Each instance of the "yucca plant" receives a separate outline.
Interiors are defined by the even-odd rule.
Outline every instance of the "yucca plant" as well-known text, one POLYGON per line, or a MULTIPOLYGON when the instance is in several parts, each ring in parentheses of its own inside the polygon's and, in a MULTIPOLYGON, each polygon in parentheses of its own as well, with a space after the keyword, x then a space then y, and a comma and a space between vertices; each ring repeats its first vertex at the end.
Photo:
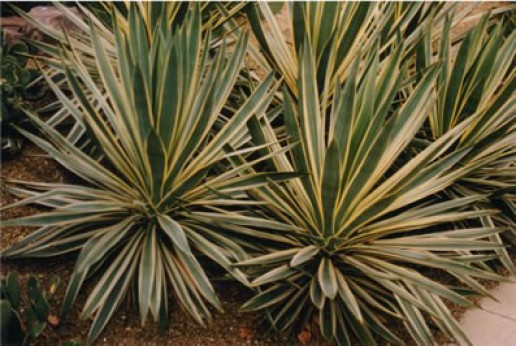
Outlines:
MULTIPOLYGON (((287 86, 294 96, 297 95, 297 77, 300 48, 306 40, 310 42, 314 55, 319 91, 328 93, 327 98, 333 93, 333 87, 337 81, 344 82, 352 64, 356 57, 365 54, 379 44, 382 60, 397 45, 401 44, 405 47, 402 52, 403 58, 409 57, 428 27, 434 27, 434 41, 442 28, 445 15, 457 5, 452 3, 380 2, 323 2, 287 2, 290 25, 287 33, 282 32, 277 19, 266 2, 256 2, 246 8, 250 24, 257 39, 257 45, 264 56, 253 56, 264 70, 274 70, 283 77, 287 86)), ((464 7, 456 16, 457 22, 469 15, 474 5, 464 7)))
MULTIPOLYGON (((46 212, 3 222, 3 226, 39 226, 35 232, 2 252, 2 259, 51 257, 75 252, 79 254, 63 303, 62 318, 66 315, 86 279, 95 277, 97 281, 82 310, 82 318, 95 317, 87 340, 93 343, 126 295, 136 302, 143 324, 149 312, 162 326, 166 321, 170 295, 199 323, 203 324, 212 317, 207 303, 221 310, 219 300, 198 257, 211 259, 236 279, 246 283, 247 278, 230 264, 247 258, 242 245, 254 247, 229 234, 246 234, 255 220, 245 212, 245 208, 256 203, 247 201, 245 191, 262 185, 269 179, 278 181, 297 176, 297 173, 245 174, 247 166, 236 167, 217 177, 210 173, 215 166, 236 156, 264 149, 244 146, 245 125, 250 116, 264 113, 273 95, 272 75, 265 79, 229 119, 219 115, 238 75, 246 47, 247 35, 241 35, 232 53, 228 55, 224 44, 213 58, 209 53, 210 35, 202 37, 199 5, 188 11, 184 24, 171 31, 164 13, 156 25, 160 38, 151 40, 141 12, 131 8, 131 24, 127 32, 118 27, 117 14, 112 15, 118 57, 114 66, 95 27, 90 27, 93 54, 101 80, 100 88, 73 45, 64 53, 62 68, 77 105, 45 74, 47 82, 66 109, 86 128, 87 140, 73 141, 31 113, 26 112, 44 137, 21 130, 24 135, 82 181, 77 184, 35 183, 11 182, 10 191, 25 199, 5 208, 33 203, 52 208, 46 212)), ((282 224, 270 220, 262 225, 271 229, 282 229, 282 224)))
MULTIPOLYGON (((431 111, 428 123, 424 128, 417 143, 423 147, 436 140, 468 118, 469 123, 458 143, 450 151, 471 147, 470 152, 461 159, 461 164, 467 169, 465 175, 457 182, 444 191, 445 195, 452 197, 464 197, 481 194, 489 196, 487 207, 498 208, 502 211, 494 216, 486 216, 482 222, 487 225, 497 224, 508 229, 508 236, 516 239, 514 192, 516 185, 516 128, 514 104, 515 100, 516 74, 513 65, 514 55, 513 48, 516 41, 516 32, 504 37, 506 22, 490 23, 487 15, 458 42, 451 42, 450 29, 453 17, 448 15, 440 44, 432 48, 428 34, 418 48, 416 69, 420 74, 431 65, 440 64, 440 73, 437 86, 438 94, 437 101, 431 111)), ((506 267, 512 272, 516 272, 510 257, 505 249, 499 249, 499 253, 506 267)), ((492 235, 493 239, 501 243, 500 235, 492 235)))
MULTIPOLYGON (((334 96, 325 104, 324 90, 320 90, 316 66, 318 57, 306 37, 300 51, 296 102, 285 86, 283 93, 283 111, 286 134, 290 142, 299 144, 266 161, 269 170, 307 172, 311 174, 279 184, 273 182, 252 194, 256 199, 263 202, 262 217, 280 221, 292 228, 275 236, 256 257, 239 263, 253 279, 250 285, 260 292, 243 306, 244 310, 265 310, 274 331, 302 325, 317 314, 322 337, 349 345, 354 338, 366 345, 376 344, 377 337, 398 345, 404 342, 390 330, 385 319, 399 319, 418 344, 432 344, 432 334, 428 320, 448 335, 465 342, 467 338, 445 304, 445 300, 464 306, 472 306, 464 293, 488 293, 475 279, 499 279, 497 275, 480 267, 485 261, 497 257, 495 251, 502 246, 489 238, 504 230, 490 226, 458 227, 452 222, 489 216, 493 210, 474 210, 469 206, 485 197, 477 194, 428 204, 429 197, 452 185, 466 170, 457 163, 472 150, 467 147, 445 154, 463 135, 471 120, 460 123, 401 166, 398 159, 417 134, 434 104, 438 67, 430 67, 410 92, 407 88, 407 65, 402 65, 403 45, 396 45, 380 67, 380 50, 372 48, 363 58, 356 58, 343 85, 336 82, 334 96), (449 274, 460 282, 460 287, 448 287, 427 274, 428 269, 449 274)), ((264 116, 251 117, 249 125, 254 144, 259 145, 276 141, 276 132, 264 116)), ((264 148, 278 152, 280 148, 264 148)))
MULTIPOLYGON (((184 22, 186 13, 191 5, 187 0, 183 2, 161 2, 115 3, 103 2, 92 8, 87 4, 75 3, 76 11, 60 2, 54 2, 54 8, 77 29, 70 32, 57 28, 40 21, 29 13, 24 12, 14 6, 14 10, 36 28, 55 42, 47 43, 28 38, 27 40, 47 56, 40 56, 43 61, 57 69, 61 69, 61 57, 58 43, 67 46, 71 43, 80 54, 84 63, 90 70, 91 74, 95 75, 97 70, 94 58, 94 49, 91 44, 89 36, 90 25, 94 26, 101 38, 105 40, 104 45, 108 58, 117 60, 117 53, 115 31, 115 25, 123 32, 129 31, 134 19, 135 12, 143 19, 142 25, 146 27, 149 41, 154 40, 160 32, 155 30, 158 19, 163 19, 163 25, 172 29, 176 28, 184 22), (116 17, 111 16, 116 13, 116 17)), ((207 3, 200 3, 202 31, 212 31, 220 27, 235 14, 242 10, 245 4, 220 3, 214 7, 207 3)), ((212 37, 212 44, 221 44, 220 38, 212 37)))
MULTIPOLYGON (((189 1, 179 2, 101 3, 93 5, 76 3, 75 11, 65 4, 58 2, 53 3, 55 9, 59 11, 63 19, 73 24, 70 31, 54 27, 15 7, 12 8, 29 23, 50 38, 49 42, 44 42, 27 38, 26 41, 36 48, 39 52, 37 56, 47 74, 55 80, 59 80, 60 89, 69 89, 66 83, 66 79, 60 78, 64 74, 62 61, 68 56, 61 53, 64 48, 70 54, 71 46, 97 84, 100 88, 101 80, 95 59, 94 48, 91 43, 89 32, 92 25, 95 29, 102 42, 107 58, 111 64, 116 64, 119 56, 116 44, 115 30, 125 33, 129 32, 134 25, 141 25, 145 27, 148 41, 152 43, 161 34, 156 26, 158 18, 163 22, 159 25, 174 30, 184 22, 186 13, 191 5, 189 1), (135 20, 136 14, 142 18, 141 24, 135 20)), ((218 3, 214 6, 207 3, 200 3, 201 19, 201 27, 204 34, 208 31, 218 33, 211 35, 209 45, 211 49, 221 46, 222 41, 229 42, 222 34, 226 34, 223 29, 224 23, 237 14, 245 7, 245 3, 218 3)), ((66 125, 69 129, 68 138, 73 141, 79 141, 85 132, 83 124, 75 119, 63 104, 58 100, 41 108, 39 112, 53 112, 52 116, 46 121, 50 125, 56 127, 66 125)), ((99 107, 94 98, 85 87, 85 96, 94 107, 99 107)), ((231 34, 233 44, 241 30, 233 30, 231 34)), ((71 99, 73 103, 81 102, 75 99, 71 99)))

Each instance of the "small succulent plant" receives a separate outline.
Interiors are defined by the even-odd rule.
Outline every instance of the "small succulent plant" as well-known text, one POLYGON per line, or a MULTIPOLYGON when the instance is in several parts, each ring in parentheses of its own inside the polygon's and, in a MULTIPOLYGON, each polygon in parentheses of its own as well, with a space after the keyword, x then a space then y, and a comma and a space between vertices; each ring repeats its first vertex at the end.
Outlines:
POLYGON ((0 282, 0 323, 1 327, 0 332, 2 345, 27 345, 41 337, 49 324, 57 325, 57 322, 50 313, 50 306, 49 302, 56 291, 60 280, 57 278, 52 278, 50 288, 47 290, 42 289, 36 278, 32 276, 28 279, 27 286, 27 303, 26 307, 22 302, 21 286, 16 275, 12 273, 0 282))
POLYGON ((28 106, 27 100, 34 100, 43 96, 45 92, 45 88, 38 81, 40 74, 39 70, 35 68, 29 68, 27 65, 27 56, 29 52, 28 46, 22 42, 18 42, 11 46, 7 46, 4 31, 1 35, 2 40, 0 48, 0 62, 1 60, 0 80, 1 110, 0 115, 1 137, 1 146, 2 158, 11 158, 20 152, 22 145, 22 138, 18 135, 16 130, 12 125, 20 125, 25 118, 20 109, 28 106))

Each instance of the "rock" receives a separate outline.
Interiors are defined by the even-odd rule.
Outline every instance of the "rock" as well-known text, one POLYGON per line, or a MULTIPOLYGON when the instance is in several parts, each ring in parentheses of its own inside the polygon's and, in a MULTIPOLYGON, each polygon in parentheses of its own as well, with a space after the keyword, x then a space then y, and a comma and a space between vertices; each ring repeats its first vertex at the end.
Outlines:
MULTIPOLYGON (((44 40, 47 38, 44 33, 21 17, 13 16, 0 19, 0 27, 6 32, 6 37, 7 45, 10 46, 21 40, 22 37, 28 37, 37 40, 44 40)), ((76 32, 81 30, 59 10, 53 6, 36 6, 30 10, 28 14, 36 21, 54 30, 61 31, 63 28, 69 32, 76 32)), ((68 7, 74 16, 80 17, 81 15, 77 7, 68 7)))
MULTIPOLYGON (((38 22, 49 27, 49 28, 60 31, 64 28, 66 30, 70 32, 79 31, 79 28, 71 21, 58 9, 53 6, 36 6, 30 10, 28 14, 38 22)), ((33 39, 44 39, 45 35, 30 23, 27 23, 25 32, 33 39)), ((81 17, 77 7, 69 7, 70 13, 71 11, 74 16, 81 17)))
POLYGON ((5 33, 5 37, 7 46, 9 47, 16 43, 20 41, 25 32, 26 22, 23 18, 19 17, 7 17, 1 19, 0 24, 1 28, 5 33))
POLYGON ((49 315, 47 318, 48 323, 54 327, 57 327, 59 325, 60 321, 60 319, 55 315, 49 315))
POLYGON ((309 331, 305 329, 305 330, 298 334, 298 339, 301 345, 308 345, 310 342, 312 338, 310 331, 309 331))
POLYGON ((238 329, 238 334, 240 338, 245 339, 252 339, 254 336, 253 332, 247 327, 243 326, 238 329))

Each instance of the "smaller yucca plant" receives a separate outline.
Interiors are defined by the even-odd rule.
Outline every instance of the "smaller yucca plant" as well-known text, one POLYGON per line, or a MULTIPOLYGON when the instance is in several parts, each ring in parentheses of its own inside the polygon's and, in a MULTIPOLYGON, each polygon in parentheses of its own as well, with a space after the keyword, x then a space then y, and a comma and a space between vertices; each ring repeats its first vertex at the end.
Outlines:
MULTIPOLYGON (((41 21, 36 17, 13 6, 13 10, 15 11, 41 32, 53 40, 49 43, 30 39, 26 40, 45 54, 39 58, 53 68, 62 71, 61 59, 59 45, 65 45, 72 44, 77 52, 81 54, 81 59, 92 75, 97 75, 97 68, 94 59, 94 49, 89 38, 90 26, 93 26, 102 39, 108 58, 118 60, 116 44, 115 25, 126 34, 129 30, 136 13, 143 20, 142 25, 146 27, 149 42, 156 39, 159 31, 155 31, 158 20, 164 21, 163 25, 173 29, 183 24, 187 13, 192 4, 186 0, 181 2, 154 2, 128 3, 113 3, 107 2, 99 3, 94 6, 78 3, 74 9, 59 2, 54 3, 55 10, 59 11, 62 18, 73 24, 74 32, 68 32, 41 21), (113 12, 117 16, 112 16, 113 12)), ((245 4, 222 3, 212 6, 208 3, 199 4, 201 15, 201 31, 206 32, 218 29, 228 20, 237 13, 242 10, 245 4)), ((221 37, 217 40, 213 37, 212 43, 221 43, 221 37)))
MULTIPOLYGON (((119 29, 117 18, 113 18, 117 55, 115 63, 108 58, 101 38, 93 26, 90 30, 94 57, 102 83, 100 89, 72 44, 62 67, 78 105, 71 101, 47 75, 47 81, 64 107, 86 131, 86 139, 63 135, 31 113, 27 113, 44 137, 37 136, 26 131, 21 132, 63 166, 82 180, 83 185, 42 183, 27 183, 10 188, 13 193, 26 199, 13 205, 33 203, 52 208, 51 211, 3 222, 3 226, 39 226, 38 230, 1 253, 3 258, 43 258, 75 252, 79 254, 62 307, 62 318, 67 313, 86 279, 96 276, 98 281, 85 303, 82 318, 95 317, 87 340, 93 343, 126 295, 136 302, 143 324, 149 312, 163 326, 167 319, 170 295, 199 323, 204 324, 212 315, 206 302, 221 310, 221 305, 206 273, 198 260, 199 256, 209 258, 242 282, 248 282, 240 271, 230 266, 232 262, 247 258, 238 237, 228 237, 229 233, 246 233, 254 219, 244 213, 247 203, 245 191, 264 184, 267 179, 282 180, 298 174, 246 174, 246 166, 234 168, 217 177, 211 174, 213 167, 234 156, 255 151, 253 147, 242 147, 246 122, 252 115, 264 112, 273 95, 272 76, 268 77, 229 118, 219 116, 240 70, 248 36, 242 34, 231 55, 227 55, 224 44, 212 59, 209 48, 210 36, 202 36, 200 9, 196 6, 188 12, 184 24, 171 30, 165 17, 155 23, 157 39, 149 41, 149 28, 140 12, 132 8, 127 31, 119 29)), ((285 227, 273 221, 264 225, 273 229, 285 227)))
MULTIPOLYGON (((71 54, 71 46, 99 88, 102 89, 102 83, 95 57, 95 50, 91 41, 90 26, 94 27, 101 41, 107 57, 111 64, 117 64, 119 56, 117 46, 116 31, 127 34, 131 29, 137 16, 141 19, 141 26, 145 28, 147 40, 151 45, 154 40, 159 39, 160 33, 156 25, 159 19, 160 26, 175 30, 184 23, 188 11, 193 3, 187 1, 175 2, 112 3, 107 2, 91 5, 77 3, 75 9, 55 1, 54 6, 63 19, 74 24, 70 29, 56 28, 13 6, 13 9, 29 23, 51 39, 46 42, 29 39, 25 39, 40 52, 37 57, 39 61, 43 63, 41 67, 54 80, 59 80, 59 85, 62 90, 70 89, 65 78, 62 60, 67 57, 62 52, 63 48, 71 54)), ((205 2, 199 5, 201 16, 201 30, 204 36, 210 30, 210 49, 217 47, 225 40, 223 27, 224 23, 241 11, 246 3, 217 3, 213 5, 205 2)), ((46 122, 50 125, 56 127, 72 127, 69 136, 70 140, 76 141, 84 135, 84 128, 79 124, 74 124, 74 116, 58 101, 43 107, 40 111, 55 112, 46 122)), ((100 108, 88 88, 83 88, 85 96, 94 107, 100 108)), ((240 30, 234 28, 231 32, 233 41, 237 41, 240 30)), ((72 98, 73 104, 81 101, 72 98)), ((114 73, 119 74, 119 70, 115 68, 114 73)))
MULTIPOLYGON (((275 235, 274 241, 264 245, 261 256, 239 263, 239 268, 246 268, 253 279, 251 285, 259 289, 259 293, 244 305, 244 310, 265 310, 273 329, 281 330, 294 326, 300 327, 317 314, 323 338, 347 345, 356 337, 363 345, 376 344, 376 336, 394 344, 403 344, 402 340, 389 329, 386 319, 399 319, 418 344, 432 344, 432 334, 427 320, 431 319, 440 330, 457 339, 467 342, 467 338, 445 304, 444 299, 466 307, 473 305, 461 294, 465 292, 487 293, 475 278, 498 279, 497 275, 476 266, 496 257, 494 250, 502 247, 488 238, 504 230, 491 227, 456 228, 451 222, 481 217, 493 211, 473 211, 468 205, 483 198, 479 195, 431 203, 426 202, 429 197, 451 185, 465 171, 456 165, 468 152, 468 147, 443 155, 462 135, 467 123, 459 124, 406 163, 399 165, 398 158, 412 141, 424 122, 431 107, 438 70, 434 67, 428 70, 405 101, 398 98, 406 77, 406 69, 400 65, 402 46, 396 47, 380 68, 378 51, 372 49, 363 60, 357 59, 344 85, 335 85, 335 95, 325 105, 324 90, 318 90, 315 59, 309 41, 305 40, 299 63, 298 104, 285 89, 283 109, 285 132, 291 141, 300 144, 266 162, 272 170, 310 172, 307 176, 280 184, 273 183, 252 193, 263 205, 263 217, 290 224, 291 230, 275 235), (428 276, 425 269, 448 273, 461 283, 461 288, 447 286, 428 276)), ((255 145, 274 141, 276 134, 265 117, 253 117, 249 124, 255 145)))
MULTIPOLYGON (((444 191, 444 195, 451 197, 465 197, 480 194, 488 195, 490 199, 482 204, 488 207, 501 209, 501 213, 482 219, 485 225, 495 224, 509 228, 508 237, 516 239, 514 192, 516 186, 515 163, 514 158, 516 154, 516 127, 514 106, 516 85, 516 75, 513 64, 516 33, 514 32, 505 37, 506 22, 489 22, 489 15, 485 15, 477 26, 468 31, 460 41, 452 44, 450 31, 453 19, 451 13, 446 19, 440 43, 434 47, 430 44, 431 30, 422 41, 417 49, 416 71, 420 74, 430 66, 439 64, 440 73, 437 83, 438 96, 437 101, 431 110, 428 122, 420 134, 417 142, 424 147, 436 140, 466 120, 468 124, 458 143, 450 151, 472 148, 460 162, 466 169, 461 179, 444 191)), ((515 273, 514 265, 505 249, 499 249, 499 254, 508 269, 515 273)), ((499 234, 491 237, 501 243, 499 234)))
MULTIPOLYGON (((250 24, 256 37, 255 50, 261 53, 252 55, 264 70, 274 70, 281 75, 295 100, 298 93, 298 74, 301 48, 306 40, 310 42, 315 59, 315 68, 319 90, 331 95, 336 82, 342 82, 349 72, 353 62, 357 57, 378 45, 381 52, 390 52, 402 38, 402 60, 411 55, 426 28, 430 26, 439 27, 442 23, 445 16, 457 4, 449 3, 391 2, 335 2, 331 1, 309 2, 287 2, 290 24, 287 33, 281 30, 282 26, 278 21, 267 2, 257 2, 249 4, 246 8, 250 24)), ((458 21, 468 15, 474 5, 469 5, 457 12, 458 21)), ((381 60, 388 54, 382 54, 381 60)))

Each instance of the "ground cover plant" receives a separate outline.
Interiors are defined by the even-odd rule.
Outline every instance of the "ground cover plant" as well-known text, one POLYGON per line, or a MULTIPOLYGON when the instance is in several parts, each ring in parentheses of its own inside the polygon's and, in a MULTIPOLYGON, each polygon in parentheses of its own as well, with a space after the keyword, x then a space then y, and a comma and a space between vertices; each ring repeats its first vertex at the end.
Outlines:
MULTIPOLYGON (((38 58, 45 80, 58 98, 55 115, 44 121, 31 111, 25 112, 41 134, 19 130, 77 178, 74 184, 7 182, 9 191, 22 199, 6 208, 35 203, 48 209, 31 216, 3 221, 3 226, 38 226, 35 232, 1 253, 3 259, 55 257, 75 252, 78 256, 62 307, 61 319, 65 317, 86 280, 95 282, 82 311, 82 318, 94 318, 87 342, 94 342, 125 299, 133 302, 143 325, 149 314, 165 329, 171 300, 202 325, 214 318, 211 307, 222 309, 211 280, 226 276, 253 290, 256 295, 242 306, 243 311, 261 311, 270 331, 298 331, 316 316, 322 337, 340 344, 406 343, 392 330, 390 321, 398 320, 417 344, 432 344, 435 330, 467 344, 468 340, 445 303, 472 307, 469 295, 490 295, 478 280, 504 280, 489 267, 494 259, 515 270, 504 239, 513 229, 515 151, 513 33, 508 31, 511 16, 487 14, 478 25, 460 38, 451 34, 455 21, 467 16, 468 10, 456 11, 454 4, 330 3, 287 3, 292 25, 290 46, 286 41, 269 6, 263 2, 232 6, 179 3, 150 5, 133 4, 122 8, 106 5, 109 11, 93 12, 81 7, 80 33, 47 32, 55 43, 32 42, 47 55, 38 58), (250 74, 244 62, 246 53, 266 73, 250 74), (255 39, 249 43, 245 23, 233 15, 246 13, 255 39), (432 272, 455 278, 456 285, 443 284, 432 272), (62 129, 64 119, 72 119, 72 126, 62 129)), ((76 18, 65 6, 57 5, 65 15, 76 18)))
POLYGON ((45 340, 49 342, 48 335, 49 329, 57 327, 58 322, 57 318, 51 314, 51 304, 55 304, 55 299, 54 295, 60 283, 60 279, 56 277, 52 277, 50 286, 44 289, 34 276, 30 276, 26 282, 21 282, 15 274, 10 273, 0 283, 0 312, 2 317, 1 324, 1 336, 2 344, 9 345, 29 345, 36 342, 45 340), (23 297, 21 284, 27 286, 27 290, 26 297, 23 297))
POLYGON ((0 125, 2 137, 1 140, 1 146, 2 158, 6 159, 16 157, 22 149, 22 138, 13 127, 14 124, 21 126, 26 119, 21 109, 23 107, 28 107, 28 102, 41 98, 45 94, 45 89, 43 85, 39 83, 41 75, 38 69, 27 66, 29 50, 27 45, 23 42, 18 42, 9 47, 5 34, 2 30, 0 33, 1 37, 0 56, 2 81, 0 81, 1 101, 0 125))

